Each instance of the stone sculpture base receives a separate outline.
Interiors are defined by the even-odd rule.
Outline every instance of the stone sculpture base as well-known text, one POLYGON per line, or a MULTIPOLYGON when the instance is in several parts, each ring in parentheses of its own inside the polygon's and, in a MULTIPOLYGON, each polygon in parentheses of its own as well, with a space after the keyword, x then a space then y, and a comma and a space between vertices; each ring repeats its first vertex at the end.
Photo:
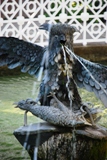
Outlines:
POLYGON ((35 155, 34 157, 35 149, 39 148, 38 149, 38 155, 37 153, 38 160, 92 160, 105 160, 105 159, 107 155, 107 132, 106 128, 101 128, 103 127, 98 128, 94 128, 90 126, 87 126, 75 129, 74 128, 58 127, 52 125, 46 122, 43 123, 39 123, 26 126, 23 126, 14 131, 15 136, 21 144, 28 152, 31 158, 31 160, 34 160, 35 155))

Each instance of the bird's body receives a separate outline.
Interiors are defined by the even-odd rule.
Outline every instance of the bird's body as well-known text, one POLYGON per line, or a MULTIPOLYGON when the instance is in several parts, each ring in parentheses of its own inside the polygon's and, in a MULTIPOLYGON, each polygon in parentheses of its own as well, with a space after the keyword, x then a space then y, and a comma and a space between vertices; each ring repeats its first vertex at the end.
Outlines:
MULTIPOLYGON (((76 30, 77 31, 75 27, 70 26, 66 24, 59 24, 57 25, 52 25, 49 27, 48 27, 50 32, 49 33, 49 44, 47 48, 48 59, 46 63, 45 75, 42 81, 40 89, 39 98, 40 100, 41 98, 41 104, 44 105, 50 105, 51 96, 50 95, 48 99, 48 94, 49 96, 50 92, 54 92, 60 101, 61 100, 68 108, 72 107, 72 109, 77 110, 79 109, 82 104, 82 102, 77 89, 75 82, 73 78, 72 68, 74 64, 73 57, 68 54, 67 53, 65 49, 61 47, 64 45, 68 46, 72 51, 73 49, 73 34, 76 30), (44 92, 43 90, 44 87, 44 92), (40 95, 42 94, 43 96, 40 95), (65 55, 64 53, 65 51, 65 55)), ((42 25, 42 29, 44 29, 45 25, 42 25)))
MULTIPOLYGON (((49 42, 47 47, 43 47, 20 40, 16 38, 10 37, 8 38, 4 37, 0 37, 0 66, 7 65, 11 69, 21 65, 21 72, 27 72, 32 75, 38 75, 38 73, 42 68, 43 72, 43 76, 42 81, 40 85, 40 91, 36 100, 36 102, 40 101, 41 106, 49 106, 55 102, 56 104, 55 96, 66 108, 70 110, 77 115, 77 113, 80 109, 83 104, 79 93, 77 88, 77 84, 80 87, 85 87, 89 91, 93 91, 97 97, 101 100, 107 108, 107 67, 99 64, 93 63, 78 56, 73 53, 73 34, 76 30, 76 28, 67 24, 59 24, 53 25, 45 24, 40 27, 40 29, 44 29, 49 32, 49 42), (54 93, 55 97, 52 97, 53 93, 54 93)), ((58 109, 61 110, 61 108, 58 109)), ((58 105, 58 100, 57 103, 58 105)))

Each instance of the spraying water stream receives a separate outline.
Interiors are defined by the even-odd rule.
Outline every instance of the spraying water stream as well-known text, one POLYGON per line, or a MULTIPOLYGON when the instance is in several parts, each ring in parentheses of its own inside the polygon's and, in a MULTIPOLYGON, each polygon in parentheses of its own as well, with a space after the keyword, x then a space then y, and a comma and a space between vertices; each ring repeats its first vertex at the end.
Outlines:
MULTIPOLYGON (((72 106, 72 102, 73 96, 71 95, 72 91, 71 92, 69 86, 70 80, 69 71, 69 67, 67 63, 66 51, 65 50, 63 45, 62 44, 62 48, 64 56, 65 67, 67 76, 67 80, 66 85, 68 93, 68 97, 70 102, 70 108, 72 115, 69 116, 74 116, 72 106)), ((75 129, 75 125, 72 131, 72 136, 71 143, 72 149, 71 160, 75 160, 73 159, 76 158, 76 138, 75 129)), ((72 75, 72 71, 70 71, 71 73, 72 75)))
POLYGON ((66 57, 66 53, 63 46, 62 47, 64 55, 65 68, 67 76, 67 80, 66 85, 68 91, 68 95, 70 102, 70 108, 72 112, 72 95, 70 94, 71 92, 69 86, 70 80, 69 73, 68 69, 69 70, 66 57))
POLYGON ((99 82, 97 81, 96 80, 91 73, 87 68, 79 59, 69 48, 65 46, 67 52, 70 56, 70 53, 73 55, 84 68, 89 74, 92 79, 93 79, 95 83, 97 83, 106 95, 107 95, 107 92, 99 82))
POLYGON ((27 146, 28 141, 30 133, 31 127, 31 125, 28 126, 28 131, 26 135, 23 147, 22 152, 22 156, 25 156, 26 159, 26 150, 24 149, 30 149, 28 147, 30 146, 27 146))

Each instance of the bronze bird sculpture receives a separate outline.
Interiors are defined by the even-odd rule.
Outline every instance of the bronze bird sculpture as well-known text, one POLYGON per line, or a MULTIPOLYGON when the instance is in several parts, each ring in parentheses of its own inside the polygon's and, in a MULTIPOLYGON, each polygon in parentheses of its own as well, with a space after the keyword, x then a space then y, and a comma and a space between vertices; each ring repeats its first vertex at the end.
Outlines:
POLYGON ((105 107, 107 107, 107 67, 103 65, 91 62, 76 55, 73 51, 73 33, 78 31, 75 27, 67 24, 50 24, 46 23, 42 25, 41 24, 40 29, 45 29, 43 30, 49 31, 49 41, 47 47, 42 47, 38 45, 23 41, 13 37, 0 37, 0 66, 7 65, 11 69, 21 66, 21 72, 27 72, 32 75, 38 76, 39 72, 43 74, 42 80, 40 86, 40 90, 38 96, 35 101, 28 100, 17 103, 17 107, 31 112, 35 115, 49 122, 57 125, 68 126, 76 126, 85 124, 89 124, 84 116, 88 114, 92 124, 94 125, 93 115, 95 110, 92 110, 88 108, 87 104, 83 103, 77 88, 77 86, 86 88, 86 90, 94 92, 97 97, 101 100, 105 107), (65 122, 66 117, 68 118, 67 122, 65 122), (38 100, 41 103, 38 106, 38 100), (32 107, 29 109, 28 104, 32 107))

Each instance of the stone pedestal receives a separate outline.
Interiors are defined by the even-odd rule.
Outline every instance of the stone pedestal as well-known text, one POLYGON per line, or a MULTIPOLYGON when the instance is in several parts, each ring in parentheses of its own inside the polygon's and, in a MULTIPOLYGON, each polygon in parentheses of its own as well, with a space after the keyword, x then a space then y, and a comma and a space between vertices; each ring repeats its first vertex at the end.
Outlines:
POLYGON ((75 128, 57 127, 45 122, 43 123, 39 123, 26 126, 23 126, 19 128, 14 131, 14 134, 17 139, 21 144, 28 152, 31 158, 31 160, 34 160, 34 157, 37 156, 38 160, 92 160, 105 160, 107 153, 107 132, 106 128, 98 127, 92 128, 94 127, 88 126, 77 128, 75 128), (35 154, 38 150, 37 155, 35 155, 35 154))

